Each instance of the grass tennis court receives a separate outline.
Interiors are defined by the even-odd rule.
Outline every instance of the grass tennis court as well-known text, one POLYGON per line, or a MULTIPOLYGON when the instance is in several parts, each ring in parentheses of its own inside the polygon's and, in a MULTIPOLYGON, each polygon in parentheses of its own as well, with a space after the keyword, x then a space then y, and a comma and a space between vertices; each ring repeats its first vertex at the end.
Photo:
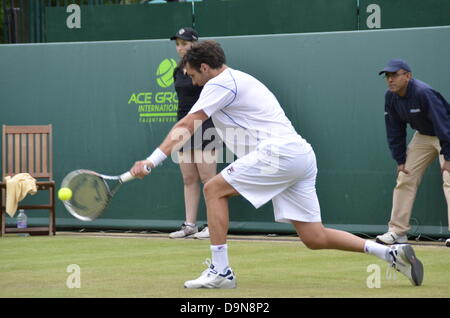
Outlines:
POLYGON ((23 237, 11 236, 0 239, 0 297, 83 297, 210 298, 246 298, 353 297, 450 297, 450 249, 444 246, 414 245, 417 255, 424 262, 425 274, 423 286, 413 287, 405 277, 398 273, 396 280, 386 280, 386 264, 374 257, 352 253, 329 250, 311 251, 293 238, 282 240, 246 240, 232 239, 228 240, 231 264, 237 275, 238 288, 233 290, 190 290, 182 288, 184 281, 195 278, 206 268, 201 262, 210 256, 208 240, 171 240, 165 237, 110 235, 101 236, 60 234, 54 237, 23 237), (380 265, 381 288, 367 288, 366 280, 373 272, 367 272, 367 267, 372 264, 380 265), (71 273, 66 271, 69 264, 77 264, 80 269, 80 288, 68 288, 66 282, 71 273))

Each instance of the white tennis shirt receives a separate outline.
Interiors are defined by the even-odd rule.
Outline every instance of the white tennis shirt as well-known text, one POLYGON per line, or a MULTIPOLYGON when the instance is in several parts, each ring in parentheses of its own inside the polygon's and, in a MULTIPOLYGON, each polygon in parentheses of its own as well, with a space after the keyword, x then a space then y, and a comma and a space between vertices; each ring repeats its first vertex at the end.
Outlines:
POLYGON ((267 87, 254 77, 241 71, 228 68, 217 76, 211 79, 205 84, 198 100, 192 108, 189 113, 193 113, 202 110, 212 119, 217 131, 229 150, 241 157, 258 148, 268 145, 280 146, 295 142, 295 153, 308 153, 312 148, 295 130, 292 124, 285 114, 277 99, 267 87))

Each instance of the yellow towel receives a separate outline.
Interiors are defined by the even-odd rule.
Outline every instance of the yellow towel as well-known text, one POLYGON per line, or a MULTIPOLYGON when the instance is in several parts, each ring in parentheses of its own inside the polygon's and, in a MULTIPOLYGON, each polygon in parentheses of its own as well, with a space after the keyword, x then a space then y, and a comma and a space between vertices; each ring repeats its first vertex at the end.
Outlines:
POLYGON ((35 194, 37 191, 36 184, 36 180, 27 173, 20 173, 11 177, 9 176, 5 177, 6 187, 6 212, 13 218, 18 206, 18 202, 24 199, 27 194, 35 194))

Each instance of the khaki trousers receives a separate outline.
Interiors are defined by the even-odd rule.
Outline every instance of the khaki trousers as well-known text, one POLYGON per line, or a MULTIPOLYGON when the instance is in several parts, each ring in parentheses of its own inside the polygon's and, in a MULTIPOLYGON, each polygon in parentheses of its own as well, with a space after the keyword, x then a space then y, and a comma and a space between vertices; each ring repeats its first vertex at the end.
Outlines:
MULTIPOLYGON (((422 180, 423 175, 426 169, 434 160, 438 155, 441 167, 445 158, 439 154, 441 150, 439 139, 434 136, 427 136, 416 132, 408 146, 405 168, 411 173, 407 174, 400 172, 397 178, 397 183, 393 193, 393 204, 390 221, 388 225, 390 231, 400 235, 404 235, 409 231, 411 227, 409 223, 413 206, 418 188, 422 180)), ((444 170, 443 177, 443 189, 447 204, 449 224, 450 224, 450 173, 444 170)))

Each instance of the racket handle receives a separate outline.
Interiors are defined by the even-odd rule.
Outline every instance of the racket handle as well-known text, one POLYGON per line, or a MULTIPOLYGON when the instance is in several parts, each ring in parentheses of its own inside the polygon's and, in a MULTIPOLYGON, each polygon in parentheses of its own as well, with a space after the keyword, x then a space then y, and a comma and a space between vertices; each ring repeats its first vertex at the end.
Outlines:
MULTIPOLYGON (((130 181, 136 178, 132 175, 131 172, 127 171, 119 176, 119 178, 122 183, 130 181)), ((151 172, 151 168, 146 165, 144 167, 148 172, 149 173, 151 172)))
POLYGON ((120 175, 119 178, 122 183, 130 181, 136 178, 131 174, 131 172, 127 171, 129 172, 126 172, 120 175))

